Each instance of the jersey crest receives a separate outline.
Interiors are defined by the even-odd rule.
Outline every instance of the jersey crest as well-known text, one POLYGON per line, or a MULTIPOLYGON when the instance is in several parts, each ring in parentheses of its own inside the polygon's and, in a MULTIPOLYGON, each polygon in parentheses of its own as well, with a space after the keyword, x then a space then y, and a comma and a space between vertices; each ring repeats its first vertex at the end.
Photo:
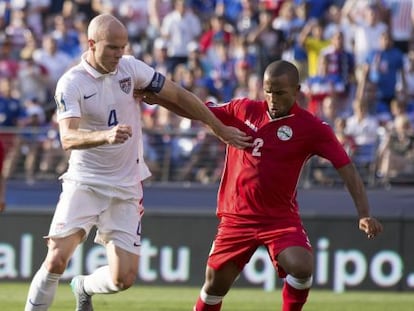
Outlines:
POLYGON ((277 134, 277 136, 280 140, 285 141, 289 140, 292 138, 293 134, 292 128, 288 126, 284 125, 280 127, 279 127, 276 134, 277 134))
POLYGON ((121 90, 127 94, 129 94, 131 90, 132 84, 131 76, 127 78, 123 79, 119 81, 119 83, 121 90))

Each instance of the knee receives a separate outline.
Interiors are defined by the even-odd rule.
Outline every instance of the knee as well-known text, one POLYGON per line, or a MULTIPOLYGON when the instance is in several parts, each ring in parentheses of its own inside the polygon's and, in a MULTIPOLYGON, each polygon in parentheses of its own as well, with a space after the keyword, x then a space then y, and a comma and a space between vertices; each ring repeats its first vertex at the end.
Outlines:
POLYGON ((45 261, 45 266, 46 270, 50 272, 50 273, 63 274, 67 266, 67 264, 68 260, 64 257, 58 254, 54 254, 53 256, 48 256, 45 261))
POLYGON ((117 277, 113 279, 113 282, 117 289, 121 291, 125 290, 131 287, 135 284, 136 278, 136 273, 131 273, 133 272, 117 277))
POLYGON ((289 274, 295 277, 295 278, 304 279, 311 277, 313 273, 313 267, 312 263, 308 262, 299 262, 301 261, 294 263, 290 266, 290 269, 289 274))
POLYGON ((298 254, 284 254, 289 256, 282 257, 280 262, 281 266, 285 271, 286 273, 291 275, 296 278, 303 279, 311 277, 313 273, 313 257, 311 253, 307 252, 302 252, 302 251, 298 254))

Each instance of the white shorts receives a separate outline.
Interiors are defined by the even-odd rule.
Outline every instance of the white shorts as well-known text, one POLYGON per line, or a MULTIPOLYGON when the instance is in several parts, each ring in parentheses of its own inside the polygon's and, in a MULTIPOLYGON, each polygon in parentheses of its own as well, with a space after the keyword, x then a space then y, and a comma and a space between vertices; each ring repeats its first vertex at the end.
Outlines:
POLYGON ((141 220, 144 210, 142 204, 143 192, 141 183, 136 187, 132 187, 128 189, 115 189, 114 187, 104 186, 88 185, 71 181, 64 181, 62 185, 62 191, 55 211, 47 238, 51 237, 56 238, 66 237, 82 229, 86 232, 84 239, 85 241, 93 226, 97 227, 95 242, 104 245, 110 242, 119 247, 129 252, 139 255, 141 243, 141 220))

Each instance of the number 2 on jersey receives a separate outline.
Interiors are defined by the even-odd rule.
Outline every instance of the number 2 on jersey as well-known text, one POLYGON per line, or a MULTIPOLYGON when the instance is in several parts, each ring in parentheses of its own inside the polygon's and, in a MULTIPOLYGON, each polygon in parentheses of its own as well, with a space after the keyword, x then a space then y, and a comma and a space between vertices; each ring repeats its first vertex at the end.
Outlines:
POLYGON ((252 155, 260 158, 261 154, 260 148, 263 146, 264 142, 262 138, 256 138, 253 143, 254 147, 252 151, 252 155))
POLYGON ((117 116, 116 114, 116 110, 114 109, 112 109, 109 114, 108 123, 108 127, 115 126, 118 124, 117 116))

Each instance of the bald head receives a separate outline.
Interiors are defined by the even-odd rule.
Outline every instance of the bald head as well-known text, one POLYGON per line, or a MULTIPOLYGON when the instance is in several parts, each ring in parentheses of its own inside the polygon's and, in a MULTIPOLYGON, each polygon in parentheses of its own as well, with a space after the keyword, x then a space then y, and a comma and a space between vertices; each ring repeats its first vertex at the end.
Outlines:
POLYGON ((278 60, 273 62, 268 65, 266 69, 264 74, 268 79, 272 79, 279 76, 286 75, 288 79, 289 84, 292 86, 297 86, 299 83, 299 73, 295 65, 287 61, 282 60, 278 60))
POLYGON ((87 35, 88 35, 88 40, 93 40, 96 42, 103 39, 107 38, 110 34, 128 33, 125 27, 117 18, 112 15, 108 14, 101 14, 92 19, 90 23, 89 23, 87 35))
POLYGON ((102 14, 92 19, 88 27, 88 43, 89 49, 86 58, 87 62, 100 73, 108 73, 116 70, 118 63, 123 56, 128 42, 128 33, 124 25, 115 17, 109 14, 102 14))

